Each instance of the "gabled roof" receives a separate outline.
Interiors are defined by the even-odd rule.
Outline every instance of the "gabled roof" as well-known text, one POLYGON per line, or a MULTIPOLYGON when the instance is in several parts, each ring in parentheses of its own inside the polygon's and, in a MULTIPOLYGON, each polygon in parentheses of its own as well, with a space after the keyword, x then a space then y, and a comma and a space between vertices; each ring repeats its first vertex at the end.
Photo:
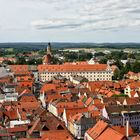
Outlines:
POLYGON ((96 139, 99 140, 122 140, 126 137, 120 133, 109 127, 96 139))
POLYGON ((94 125, 96 126, 94 126, 88 130, 87 131, 86 133, 94 140, 126 140, 125 136, 122 134, 118 132, 109 126, 110 125, 105 122, 101 120, 100 120, 94 125))
POLYGON ((41 140, 74 140, 74 139, 70 134, 68 131, 62 130, 56 131, 58 130, 52 130, 48 132, 44 132, 44 134, 42 136, 41 140))
POLYGON ((49 112, 45 111, 41 114, 40 114, 34 122, 33 120, 33 124, 32 126, 28 131, 29 135, 32 135, 33 131, 43 131, 44 126, 46 128, 48 129, 45 131, 50 130, 48 131, 53 130, 59 130, 57 131, 62 130, 67 130, 64 124, 65 123, 63 123, 57 118, 49 112))
POLYGON ((88 112, 88 108, 87 107, 84 107, 80 108, 69 108, 65 109, 67 119, 69 120, 71 116, 75 115, 79 113, 84 113, 88 112))
POLYGON ((87 134, 88 132, 88 136, 89 134, 91 138, 95 140, 99 137, 104 130, 108 127, 108 124, 103 121, 99 120, 101 121, 98 121, 94 127, 89 129, 88 128, 87 134))

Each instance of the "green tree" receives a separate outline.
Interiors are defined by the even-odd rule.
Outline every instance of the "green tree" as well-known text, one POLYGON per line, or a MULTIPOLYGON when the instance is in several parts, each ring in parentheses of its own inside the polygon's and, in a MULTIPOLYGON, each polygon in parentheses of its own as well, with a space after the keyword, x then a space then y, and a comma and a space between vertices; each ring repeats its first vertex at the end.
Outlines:
POLYGON ((118 59, 117 59, 115 63, 115 64, 120 70, 124 67, 122 62, 118 59))
POLYGON ((47 51, 45 50, 41 50, 37 53, 40 55, 45 55, 47 51))
POLYGON ((19 57, 18 59, 17 57, 17 61, 16 64, 26 64, 27 63, 24 57, 19 57))
POLYGON ((107 64, 107 59, 106 58, 102 58, 100 61, 101 64, 107 64))
POLYGON ((114 71, 113 80, 119 80, 120 76, 120 71, 121 70, 117 69, 114 71))
POLYGON ((135 54, 131 53, 129 53, 127 57, 132 59, 136 59, 135 54))
POLYGON ((3 63, 4 64, 11 65, 15 64, 14 63, 8 60, 4 60, 3 63))
POLYGON ((125 74, 129 72, 130 71, 132 71, 132 68, 130 62, 127 62, 124 68, 124 72, 125 74))
POLYGON ((134 62, 136 63, 132 64, 132 71, 138 73, 136 72, 140 72, 140 62, 136 61, 134 62))

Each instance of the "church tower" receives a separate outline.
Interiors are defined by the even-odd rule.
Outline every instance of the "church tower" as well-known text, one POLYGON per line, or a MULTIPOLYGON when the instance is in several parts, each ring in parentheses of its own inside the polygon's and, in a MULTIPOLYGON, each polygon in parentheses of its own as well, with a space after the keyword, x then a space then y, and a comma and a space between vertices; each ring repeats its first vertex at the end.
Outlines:
POLYGON ((51 43, 49 41, 47 48, 47 54, 53 55, 52 54, 51 50, 52 46, 51 48, 51 43))
POLYGON ((48 43, 47 49, 47 53, 46 54, 43 58, 43 64, 51 64, 52 55, 51 48, 51 43, 48 43))

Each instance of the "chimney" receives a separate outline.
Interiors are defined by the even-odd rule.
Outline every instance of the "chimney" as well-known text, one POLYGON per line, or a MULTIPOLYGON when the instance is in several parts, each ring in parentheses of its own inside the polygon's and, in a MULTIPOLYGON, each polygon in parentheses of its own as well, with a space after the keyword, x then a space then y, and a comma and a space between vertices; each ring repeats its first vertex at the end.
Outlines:
POLYGON ((127 119, 126 124, 126 136, 129 137, 129 121, 127 119))

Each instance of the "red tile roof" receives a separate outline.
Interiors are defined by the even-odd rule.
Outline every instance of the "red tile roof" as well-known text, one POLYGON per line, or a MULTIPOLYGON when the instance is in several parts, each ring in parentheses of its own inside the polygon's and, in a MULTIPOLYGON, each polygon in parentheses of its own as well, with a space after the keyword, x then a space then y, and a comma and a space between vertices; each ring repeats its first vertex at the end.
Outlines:
POLYGON ((18 114, 16 110, 13 110, 9 111, 5 111, 4 114, 6 116, 11 120, 14 120, 19 119, 19 118, 18 114))
POLYGON ((73 138, 67 131, 63 130, 59 130, 59 131, 54 130, 52 131, 44 132, 43 136, 42 136, 41 140, 75 140, 73 138))
POLYGON ((41 88, 40 92, 42 93, 50 90, 56 90, 57 88, 58 86, 59 88, 59 84, 44 84, 41 88))
POLYGON ((57 72, 55 71, 59 72, 68 71, 66 72, 77 71, 102 71, 107 70, 107 65, 105 64, 96 64, 94 65, 39 65, 38 67, 38 71, 41 72, 46 71, 53 72, 57 72))
POLYGON ((31 88, 33 86, 33 82, 31 81, 26 81, 22 82, 18 82, 19 86, 27 87, 31 88))
POLYGON ((88 112, 88 108, 87 107, 84 107, 80 108, 71 108, 65 109, 66 113, 66 116, 69 121, 70 117, 75 115, 79 113, 83 113, 88 112))
POLYGON ((83 114, 82 113, 78 113, 78 114, 73 115, 70 119, 69 121, 73 123, 79 121, 80 121, 80 120, 83 116, 83 114))
MULTIPOLYGON (((116 130, 118 132, 124 135, 126 135, 126 126, 112 126, 112 128, 116 130)), ((129 136, 130 136, 134 135, 133 128, 132 130, 131 126, 129 126, 129 136)))
POLYGON ((108 126, 108 124, 102 121, 98 121, 94 127, 89 129, 88 129, 87 133, 89 134, 87 135, 91 135, 89 136, 93 138, 92 139, 96 140, 100 135, 108 126))
POLYGON ((107 128, 97 139, 98 140, 124 140, 125 136, 111 128, 107 128))
POLYGON ((112 128, 106 123, 104 122, 105 121, 99 120, 94 127, 89 129, 87 132, 87 133, 92 139, 97 140, 126 140, 124 135, 123 135, 112 128))
POLYGON ((27 72, 28 70, 28 65, 10 65, 10 68, 12 72, 22 72, 20 71, 27 72))

